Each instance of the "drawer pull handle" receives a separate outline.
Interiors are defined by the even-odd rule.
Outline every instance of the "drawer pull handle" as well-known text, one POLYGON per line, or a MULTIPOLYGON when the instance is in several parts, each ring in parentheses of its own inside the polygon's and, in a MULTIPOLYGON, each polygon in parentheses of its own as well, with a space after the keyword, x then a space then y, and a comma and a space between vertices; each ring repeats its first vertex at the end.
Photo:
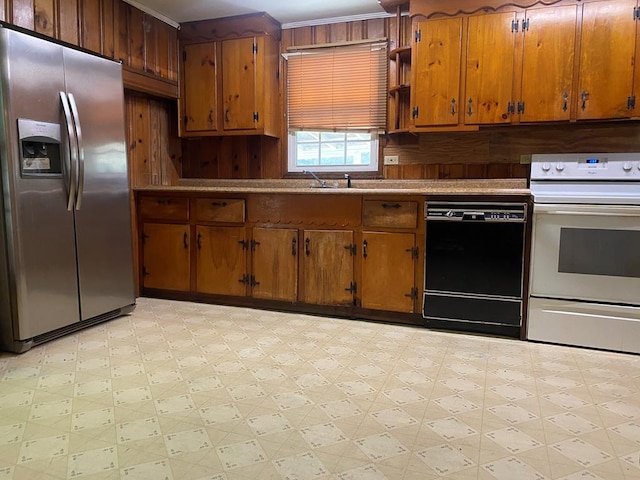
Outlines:
POLYGON ((157 200, 157 204, 160 205, 170 205, 171 203, 171 201, 169 200, 157 200))
POLYGON ((291 253, 294 258, 297 254, 297 241, 296 237, 294 237, 292 238, 291 247, 291 253))
POLYGON ((382 208, 387 209, 397 209, 401 208, 401 205, 398 203, 383 203, 382 206, 382 208))
POLYGON ((227 202, 212 202, 211 205, 213 206, 217 206, 226 207, 228 205, 227 202))
POLYGON ((188 234, 185 232, 183 236, 183 245, 185 249, 188 249, 188 234))

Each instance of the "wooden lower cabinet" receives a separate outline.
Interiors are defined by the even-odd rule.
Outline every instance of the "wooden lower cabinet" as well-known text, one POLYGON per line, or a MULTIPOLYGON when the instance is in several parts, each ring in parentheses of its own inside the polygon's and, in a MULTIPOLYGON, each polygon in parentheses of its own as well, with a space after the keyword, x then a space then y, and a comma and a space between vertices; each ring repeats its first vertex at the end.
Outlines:
POLYGON ((361 254, 362 274, 362 280, 360 289, 361 303, 362 308, 410 313, 414 313, 415 297, 417 293, 414 283, 417 252, 415 245, 415 235, 411 233, 395 233, 362 231, 363 242, 361 254))
POLYGON ((354 278, 354 263, 355 245, 353 241, 354 236, 352 231, 340 230, 303 230, 303 243, 301 247, 302 259, 301 263, 303 291, 301 301, 305 303, 324 305, 353 305, 355 289, 354 278))
POLYGON ((251 292, 254 298, 295 302, 297 298, 298 288, 298 230, 283 228, 264 228, 258 227, 253 229, 253 233, 251 245, 252 255, 252 275, 251 280, 252 288, 251 292))
POLYGON ((143 252, 142 283, 144 288, 184 291, 190 290, 190 228, 188 224, 143 223, 142 228, 142 248, 143 252))
POLYGON ((214 226, 204 226, 196 225, 196 291, 202 293, 236 296, 246 296, 249 279, 247 271, 247 250, 249 243, 247 236, 247 231, 245 227, 214 226))

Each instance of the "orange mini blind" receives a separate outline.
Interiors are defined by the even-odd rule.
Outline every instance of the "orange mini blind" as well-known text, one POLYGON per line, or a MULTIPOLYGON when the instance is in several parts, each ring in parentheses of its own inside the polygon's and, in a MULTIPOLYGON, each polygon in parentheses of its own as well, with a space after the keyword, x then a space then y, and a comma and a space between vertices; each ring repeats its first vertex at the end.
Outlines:
POLYGON ((375 43, 365 43, 298 50, 287 54, 287 105, 289 129, 300 130, 363 129, 372 130, 384 130, 386 125, 387 91, 387 43, 379 41, 375 43))

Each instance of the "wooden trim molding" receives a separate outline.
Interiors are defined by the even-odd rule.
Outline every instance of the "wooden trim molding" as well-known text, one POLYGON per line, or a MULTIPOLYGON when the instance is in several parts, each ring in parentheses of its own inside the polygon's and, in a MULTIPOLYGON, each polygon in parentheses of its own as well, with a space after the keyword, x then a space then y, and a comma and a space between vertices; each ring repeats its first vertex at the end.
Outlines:
POLYGON ((516 1, 494 0, 483 0, 479 7, 477 0, 459 0, 455 1, 447 0, 412 0, 410 4, 410 14, 412 18, 423 18, 427 19, 438 16, 447 16, 470 15, 480 12, 495 12, 501 9, 511 8, 524 9, 530 8, 536 6, 551 6, 559 3, 572 4, 577 4, 576 0, 526 0, 516 1))
POLYGON ((154 75, 148 74, 123 66, 123 81, 125 89, 131 89, 140 92, 146 93, 165 98, 174 99, 178 99, 178 82, 158 77, 154 75))

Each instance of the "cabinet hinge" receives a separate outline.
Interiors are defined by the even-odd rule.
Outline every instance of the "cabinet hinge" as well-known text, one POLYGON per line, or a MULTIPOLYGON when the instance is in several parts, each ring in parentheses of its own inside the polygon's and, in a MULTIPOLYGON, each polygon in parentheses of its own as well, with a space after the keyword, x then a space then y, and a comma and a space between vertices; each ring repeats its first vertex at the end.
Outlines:
POLYGON ((415 33, 415 40, 416 42, 420 42, 421 40, 421 30, 416 30, 415 33))
POLYGON ((259 283, 261 282, 257 282, 254 275, 251 275, 250 278, 250 284, 253 288, 254 287, 261 284, 259 283))
POLYGON ((186 62, 187 58, 187 52, 185 51, 183 51, 183 55, 182 56, 183 62, 186 62))
POLYGON ((519 22, 516 20, 512 20, 511 27, 511 31, 514 32, 518 32, 519 28, 519 22))
POLYGON ((408 297, 414 300, 418 298, 418 289, 415 287, 413 287, 410 292, 410 293, 403 295, 406 297, 408 297))
POLYGON ((149 274, 149 273, 145 266, 142 267, 142 272, 143 276, 148 276, 149 274))
POLYGON ((640 7, 634 7, 633 18, 635 20, 640 20, 640 7))
POLYGON ((237 281, 240 283, 245 285, 249 283, 250 283, 250 278, 248 274, 243 274, 243 276, 237 281))
POLYGON ((141 238, 142 244, 145 244, 146 243, 146 239, 150 237, 147 235, 143 232, 142 231, 141 238))
POLYGON ((347 288, 345 288, 345 291, 347 291, 353 294, 357 293, 357 286, 356 282, 352 282, 354 281, 350 282, 350 286, 347 288))
POLYGON ((529 30, 529 27, 530 19, 528 18, 522 20, 522 30, 523 34, 524 32, 529 30))
POLYGON ((413 259, 417 259, 419 256, 419 251, 418 247, 415 247, 415 246, 405 250, 407 252, 411 254, 411 258, 413 259))
POLYGON ((518 114, 523 114, 525 111, 525 102, 518 102, 517 106, 517 110, 518 114))
POLYGON ((636 99, 635 95, 628 97, 627 105, 629 110, 631 110, 635 109, 636 99))
POLYGON ((354 244, 348 244, 350 245, 345 245, 344 248, 345 249, 349 251, 350 256, 355 256, 356 254, 356 245, 354 244))
POLYGON ((252 239, 251 242, 251 251, 255 251, 256 247, 260 245, 260 242, 256 241, 252 239))
POLYGON ((418 107, 414 107, 412 108, 412 112, 411 114, 413 119, 417 118, 419 115, 419 109, 418 107))
POLYGON ((249 243, 248 241, 243 239, 244 240, 239 240, 237 243, 241 245, 243 250, 248 250, 249 248, 249 243))
POLYGON ((254 122, 258 122, 259 120, 259 114, 258 112, 254 112, 253 115, 253 120, 254 122))
POLYGON ((252 46, 252 51, 254 54, 258 52, 258 46, 255 42, 252 46))
POLYGON ((509 102, 507 106, 507 113, 510 114, 514 114, 515 112, 515 106, 514 102, 509 102))

